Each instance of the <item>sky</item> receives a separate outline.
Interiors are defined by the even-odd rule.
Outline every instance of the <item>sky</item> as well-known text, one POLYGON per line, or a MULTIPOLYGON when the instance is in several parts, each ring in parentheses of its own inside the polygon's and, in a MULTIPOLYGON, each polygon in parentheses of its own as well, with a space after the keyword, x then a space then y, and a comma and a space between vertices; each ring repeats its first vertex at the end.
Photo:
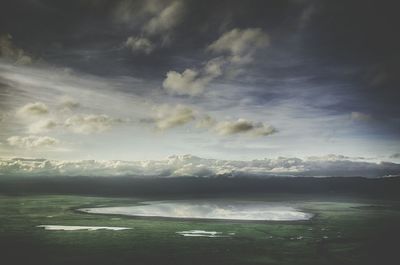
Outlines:
POLYGON ((196 158, 243 161, 289 157, 302 159, 306 164, 318 157, 339 160, 400 163, 400 106, 399 102, 400 37, 398 33, 399 17, 392 1, 353 0, 342 3, 335 1, 289 0, 238 1, 234 0, 211 1, 177 0, 76 0, 72 1, 38 0, 2 0, 0 6, 0 155, 7 165, 15 157, 57 160, 141 160, 172 161, 177 154, 182 160, 196 158))

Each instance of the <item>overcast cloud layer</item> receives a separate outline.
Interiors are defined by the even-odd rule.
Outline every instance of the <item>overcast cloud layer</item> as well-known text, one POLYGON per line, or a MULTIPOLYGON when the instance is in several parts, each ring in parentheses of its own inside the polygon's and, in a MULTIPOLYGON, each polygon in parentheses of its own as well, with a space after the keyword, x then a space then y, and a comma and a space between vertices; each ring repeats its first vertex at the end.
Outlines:
MULTIPOLYGON (((352 161, 344 175, 358 175, 371 169, 378 175, 400 161, 400 108, 399 99, 400 39, 397 26, 400 22, 394 5, 375 0, 345 2, 304 0, 258 0, 247 2, 235 0, 209 1, 179 0, 108 0, 94 1, 6 0, 0 2, 0 156, 7 161, 12 157, 46 158, 46 172, 59 172, 54 167, 54 161, 144 161, 159 161, 174 154, 191 154, 216 161, 250 161, 278 157, 296 157, 302 161, 295 165, 295 172, 335 175, 334 166, 340 171, 346 167, 336 162, 321 168, 306 158, 339 153, 349 157, 369 157, 368 162, 352 161)), ((259 167, 234 165, 230 173, 268 174, 278 169, 268 163, 259 167)), ((133 163, 127 166, 129 174, 160 174, 166 170, 170 176, 188 166, 149 170, 133 163)), ((101 167, 112 175, 123 170, 110 171, 107 166, 117 162, 93 162, 93 172, 99 173, 101 167)), ((224 170, 211 163, 204 166, 211 175, 217 175, 224 170)), ((3 162, 1 171, 14 174, 9 162, 3 162)), ((73 162, 79 169, 89 162, 73 162)), ((32 175, 40 171, 33 165, 32 175)))

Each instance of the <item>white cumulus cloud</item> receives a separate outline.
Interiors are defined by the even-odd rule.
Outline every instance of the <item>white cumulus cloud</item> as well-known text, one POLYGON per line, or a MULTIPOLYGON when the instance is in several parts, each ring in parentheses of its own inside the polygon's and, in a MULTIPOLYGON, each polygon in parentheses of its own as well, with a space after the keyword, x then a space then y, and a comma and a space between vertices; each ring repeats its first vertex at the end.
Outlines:
POLYGON ((59 143, 60 142, 56 139, 48 136, 36 136, 31 135, 27 136, 12 136, 7 139, 7 141, 9 145, 14 146, 21 148, 26 148, 30 149, 34 148, 47 147, 53 146, 59 143))
POLYGON ((264 123, 259 122, 255 122, 244 119, 239 119, 235 121, 226 121, 220 122, 216 125, 215 129, 217 133, 221 135, 225 135, 242 134, 242 133, 251 135, 256 136, 267 136, 273 134, 278 131, 273 127, 264 123))
POLYGON ((186 95, 194 96, 203 93, 208 84, 218 77, 223 75, 227 68, 233 73, 240 72, 239 66, 250 62, 253 60, 253 56, 257 49, 267 46, 269 42, 269 38, 268 35, 258 28, 250 28, 248 29, 234 29, 225 33, 217 40, 208 46, 207 49, 215 53, 224 54, 224 55, 206 61, 200 70, 191 69, 187 69, 180 73, 176 71, 169 71, 166 76, 163 82, 164 89, 171 94, 186 95))
POLYGON ((173 94, 184 95, 191 95, 193 96, 199 94, 204 91, 205 86, 208 84, 209 80, 204 78, 200 77, 198 72, 194 70, 190 69, 186 69, 185 71, 181 73, 174 71, 169 71, 163 83, 163 87, 169 92, 173 94))
POLYGON ((49 119, 44 119, 46 120, 40 120, 32 124, 28 127, 28 132, 33 134, 49 132, 51 130, 57 127, 58 124, 53 120, 49 119))
POLYGON ((24 117, 29 116, 38 116, 48 114, 49 110, 46 104, 41 102, 35 102, 33 103, 29 103, 23 106, 17 110, 17 114, 20 116, 24 117))
POLYGON ((66 96, 62 96, 59 101, 59 107, 63 110, 71 110, 76 109, 80 107, 80 103, 75 99, 70 96, 64 95, 66 96))
POLYGON ((195 111, 189 107, 183 105, 179 105, 173 106, 165 105, 160 107, 156 108, 154 120, 157 128, 161 130, 169 129, 175 127, 184 125, 194 120, 195 118, 195 111))
POLYGON ((259 28, 255 28, 241 29, 236 28, 232 30, 225 33, 217 40, 208 46, 209 50, 216 53, 226 52, 231 56, 230 61, 235 63, 239 63, 241 64, 250 62, 253 60, 252 56, 258 48, 266 47, 269 43, 269 36, 265 33, 259 28))
POLYGON ((189 95, 194 96, 202 93, 205 89, 208 84, 216 78, 223 74, 223 67, 226 62, 222 57, 218 57, 208 61, 200 71, 195 70, 191 69, 187 69, 181 73, 174 71, 169 71, 166 76, 163 82, 163 86, 166 90, 172 94, 185 95, 189 95))
POLYGON ((130 48, 132 52, 136 53, 137 52, 142 52, 146 54, 150 54, 155 48, 155 46, 148 38, 142 37, 138 37, 130 36, 132 37, 128 37, 127 41, 125 43, 126 47, 130 48))
POLYGON ((94 133, 103 132, 110 129, 114 124, 121 122, 121 120, 113 118, 103 114, 101 115, 89 114, 91 115, 75 115, 67 119, 64 124, 66 128, 70 129, 72 132, 80 134, 90 134, 94 133))
POLYGON ((144 31, 150 35, 159 34, 164 34, 172 29, 181 21, 184 9, 184 5, 182 1, 174 1, 169 5, 164 8, 160 13, 152 18, 144 27, 144 31))
POLYGON ((141 8, 130 1, 122 1, 116 11, 117 19, 125 23, 133 24, 141 24, 141 32, 140 36, 129 36, 124 45, 135 53, 140 53, 150 54, 158 47, 170 45, 172 39, 173 31, 178 24, 182 21, 185 8, 183 1, 160 1, 150 0, 143 2, 141 8))

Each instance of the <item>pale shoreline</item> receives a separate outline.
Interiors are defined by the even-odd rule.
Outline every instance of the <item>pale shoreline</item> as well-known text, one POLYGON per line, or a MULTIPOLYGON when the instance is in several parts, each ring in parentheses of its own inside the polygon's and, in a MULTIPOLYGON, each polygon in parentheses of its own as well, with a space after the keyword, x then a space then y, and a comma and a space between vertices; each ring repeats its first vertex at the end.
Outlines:
POLYGON ((121 227, 95 226, 77 226, 59 225, 39 225, 35 227, 43 228, 46 230, 51 230, 56 231, 54 230, 65 231, 73 231, 86 230, 90 231, 103 230, 107 230, 118 231, 132 229, 132 228, 125 227, 121 227))

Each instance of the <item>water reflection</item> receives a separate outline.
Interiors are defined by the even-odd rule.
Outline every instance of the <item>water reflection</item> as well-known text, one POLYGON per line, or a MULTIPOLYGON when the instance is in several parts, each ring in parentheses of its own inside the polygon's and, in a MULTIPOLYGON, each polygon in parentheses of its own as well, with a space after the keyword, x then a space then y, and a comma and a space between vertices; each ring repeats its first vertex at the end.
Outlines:
POLYGON ((218 201, 206 200, 208 201, 173 201, 151 202, 146 202, 141 205, 133 206, 111 207, 102 207, 79 209, 83 212, 101 214, 115 214, 133 216, 164 217, 175 218, 220 219, 237 220, 259 220, 282 221, 309 220, 313 214, 303 212, 291 206, 281 203, 250 202, 218 201))

